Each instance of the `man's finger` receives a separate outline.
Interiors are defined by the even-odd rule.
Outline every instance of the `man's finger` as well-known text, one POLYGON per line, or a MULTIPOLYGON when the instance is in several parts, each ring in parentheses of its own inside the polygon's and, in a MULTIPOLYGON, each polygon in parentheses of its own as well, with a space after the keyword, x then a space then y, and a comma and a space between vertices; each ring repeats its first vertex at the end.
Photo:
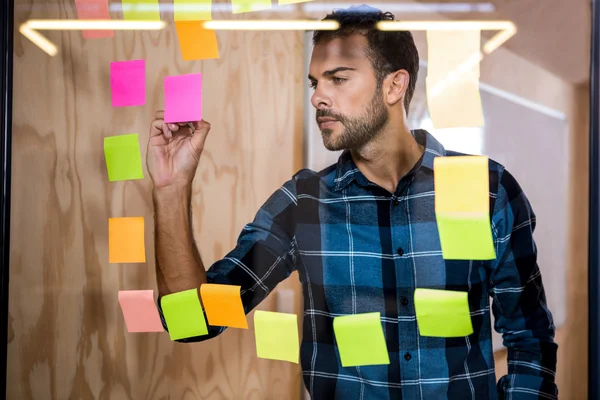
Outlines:
POLYGON ((203 120, 199 121, 192 122, 195 128, 195 132, 191 139, 192 145, 196 151, 201 152, 204 148, 205 142, 211 127, 210 123, 203 120))
POLYGON ((163 135, 167 138, 171 138, 172 134, 170 130, 167 125, 162 119, 157 119, 152 122, 151 129, 150 137, 154 137, 162 134, 163 135))

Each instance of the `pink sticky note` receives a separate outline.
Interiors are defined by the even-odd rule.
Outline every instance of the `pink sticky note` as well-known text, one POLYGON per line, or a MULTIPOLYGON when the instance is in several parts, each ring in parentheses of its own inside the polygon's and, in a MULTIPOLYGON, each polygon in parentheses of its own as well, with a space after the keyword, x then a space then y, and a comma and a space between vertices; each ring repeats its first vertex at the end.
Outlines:
POLYGON ((112 97, 112 107, 118 107, 144 105, 146 101, 146 88, 145 65, 145 60, 135 60, 131 61, 111 62, 110 67, 110 77, 112 97))
POLYGON ((196 121, 201 120, 202 116, 201 107, 202 109, 202 76, 199 72, 198 74, 192 74, 173 76, 168 76, 164 78, 164 85, 165 107, 164 121, 168 123, 196 121))
MULTIPOLYGON (((75 0, 75 3, 78 19, 83 20, 110 20, 110 17, 108 0, 75 0)), ((82 33, 85 39, 114 37, 114 30, 83 30, 82 33)))
POLYGON ((128 332, 164 332, 158 311, 154 301, 153 290, 129 290, 125 291, 119 291, 118 296, 119 301, 125 320, 128 332))

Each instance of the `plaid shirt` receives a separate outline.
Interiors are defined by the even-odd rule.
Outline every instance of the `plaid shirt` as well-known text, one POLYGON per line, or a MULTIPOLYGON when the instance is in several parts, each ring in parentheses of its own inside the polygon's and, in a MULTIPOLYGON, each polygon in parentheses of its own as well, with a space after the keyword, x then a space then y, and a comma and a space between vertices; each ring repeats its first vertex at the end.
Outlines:
MULTIPOLYGON (((245 226, 234 249, 207 271, 208 282, 241 285, 245 311, 249 312, 294 271, 299 271, 304 297, 304 315, 301 361, 305 384, 313 399, 497 399, 557 399, 557 389, 554 382, 557 347, 553 340, 555 327, 546 303, 533 237, 535 217, 528 201, 515 179, 498 163, 489 161, 491 222, 497 258, 491 261, 443 260, 434 211, 433 161, 435 157, 461 155, 447 150, 432 136, 423 130, 415 130, 413 135, 426 149, 420 161, 399 183, 393 194, 370 182, 357 168, 348 152, 343 153, 337 163, 320 172, 302 170, 272 195, 258 212, 253 222, 245 226), (417 287, 467 292, 474 333, 466 337, 444 338, 419 336, 412 295, 417 287), (379 311, 390 358, 390 365, 342 368, 333 330, 333 318, 338 316, 379 311), (498 331, 502 333, 508 352, 508 373, 496 386, 491 334, 490 297, 498 331)), ((207 336, 180 340, 186 342, 201 341, 219 335, 225 328, 211 327, 207 336)))

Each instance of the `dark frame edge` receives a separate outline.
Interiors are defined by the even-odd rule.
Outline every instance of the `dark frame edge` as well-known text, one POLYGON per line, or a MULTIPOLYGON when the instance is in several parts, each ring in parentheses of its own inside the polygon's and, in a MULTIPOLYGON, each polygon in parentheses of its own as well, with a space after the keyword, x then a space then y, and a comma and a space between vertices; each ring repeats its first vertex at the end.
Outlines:
POLYGON ((7 390, 7 357, 8 335, 8 310, 10 235, 11 170, 12 134, 12 114, 13 54, 14 4, 14 0, 0 0, 0 131, 0 166, 1 170, 0 193, 0 398, 5 399, 7 390))
POLYGON ((600 315, 599 311, 600 297, 598 290, 600 286, 600 107, 600 5, 597 0, 591 0, 591 21, 590 94, 589 158, 589 226, 588 259, 588 351, 588 399, 593 400, 600 400, 600 381, 599 377, 600 357, 599 337, 600 331, 600 315))

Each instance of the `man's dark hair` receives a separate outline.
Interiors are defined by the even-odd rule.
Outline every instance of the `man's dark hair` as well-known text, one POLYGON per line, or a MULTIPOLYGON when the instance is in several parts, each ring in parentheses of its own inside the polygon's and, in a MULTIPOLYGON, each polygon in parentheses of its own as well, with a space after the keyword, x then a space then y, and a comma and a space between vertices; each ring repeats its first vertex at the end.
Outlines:
POLYGON ((334 31, 315 31, 313 35, 313 44, 315 45, 323 41, 327 41, 340 37, 347 37, 355 33, 363 34, 368 41, 367 56, 370 60, 374 69, 378 86, 382 85, 384 78, 390 73, 403 69, 407 71, 410 78, 408 87, 406 91, 404 104, 407 115, 414 92, 419 68, 419 56, 411 31, 378 31, 376 24, 380 21, 393 21, 395 17, 392 13, 380 10, 366 5, 349 7, 345 9, 338 9, 327 15, 323 20, 333 20, 339 23, 339 28, 334 31))

